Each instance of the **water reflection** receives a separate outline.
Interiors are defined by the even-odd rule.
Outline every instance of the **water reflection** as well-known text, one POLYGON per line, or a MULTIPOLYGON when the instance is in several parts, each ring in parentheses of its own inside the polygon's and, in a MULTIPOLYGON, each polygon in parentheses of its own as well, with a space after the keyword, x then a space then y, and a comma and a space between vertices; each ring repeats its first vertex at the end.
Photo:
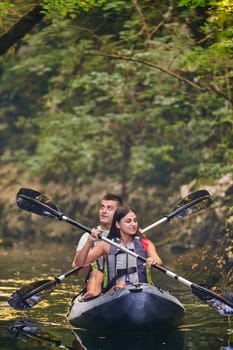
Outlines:
POLYGON ((7 322, 7 330, 11 337, 4 336, 7 340, 6 347, 2 349, 34 349, 47 350, 55 348, 61 348, 67 350, 105 350, 109 349, 114 350, 127 350, 131 349, 138 350, 188 350, 193 349, 210 350, 233 350, 233 346, 230 340, 232 333, 229 328, 229 336, 225 340, 222 332, 222 337, 215 333, 216 327, 210 331, 209 327, 197 327, 195 332, 195 324, 189 329, 185 326, 181 329, 168 332, 158 332, 139 334, 124 334, 116 332, 103 337, 97 333, 81 330, 74 330, 49 324, 44 324, 36 320, 26 319, 19 319, 12 322, 7 322))
POLYGON ((222 316, 206 305, 199 302, 198 298, 192 295, 189 289, 168 278, 157 272, 154 279, 160 287, 171 292, 184 304, 186 310, 185 323, 179 331, 169 334, 163 338, 159 338, 157 334, 144 334, 124 335, 116 333, 103 338, 97 334, 81 331, 73 333, 65 316, 73 297, 82 286, 80 286, 81 281, 75 276, 71 276, 61 283, 47 299, 27 311, 18 311, 8 306, 7 300, 12 293, 27 284, 43 278, 53 278, 66 270, 70 270, 70 257, 72 248, 57 244, 53 246, 47 244, 45 248, 36 246, 28 249, 18 247, 7 252, 0 252, 0 262, 1 266, 0 273, 0 346, 1 350, 30 350, 34 349, 47 350, 60 348, 72 350, 103 350, 107 349, 130 350, 161 350, 233 350, 233 317, 222 316), (28 322, 29 319, 34 325, 34 333, 26 332, 31 329, 19 322, 28 322), (16 326, 18 323, 18 331, 16 326))
POLYGON ((138 334, 140 333, 132 334, 123 334, 115 332, 115 334, 108 335, 103 337, 91 332, 83 331, 75 331, 77 342, 82 345, 84 349, 93 350, 101 349, 103 350, 108 349, 117 350, 122 349, 147 350, 152 349, 157 350, 161 349, 168 350, 184 350, 184 332, 178 330, 174 330, 169 332, 163 331, 150 333, 138 334))
POLYGON ((57 338, 43 329, 39 323, 35 321, 29 320, 25 320, 21 319, 23 320, 18 320, 14 323, 9 326, 8 329, 11 335, 15 336, 18 341, 22 342, 26 342, 30 343, 33 347, 44 348, 48 346, 54 347, 58 347, 69 350, 72 350, 72 348, 68 346, 62 344, 60 340, 56 339, 57 338))
POLYGON ((34 320, 22 319, 16 321, 8 326, 8 330, 12 336, 16 338, 18 342, 25 342, 30 343, 33 348, 40 348, 57 347, 69 350, 96 350, 103 349, 101 350, 110 349, 114 350, 117 349, 127 349, 143 350, 152 349, 157 350, 161 349, 168 350, 183 350, 184 346, 184 332, 177 330, 167 332, 166 330, 158 332, 156 330, 152 333, 134 334, 126 334, 116 333, 105 336, 101 336, 97 333, 78 330, 71 332, 75 336, 71 345, 68 345, 63 343, 51 333, 47 331, 47 327, 34 320))

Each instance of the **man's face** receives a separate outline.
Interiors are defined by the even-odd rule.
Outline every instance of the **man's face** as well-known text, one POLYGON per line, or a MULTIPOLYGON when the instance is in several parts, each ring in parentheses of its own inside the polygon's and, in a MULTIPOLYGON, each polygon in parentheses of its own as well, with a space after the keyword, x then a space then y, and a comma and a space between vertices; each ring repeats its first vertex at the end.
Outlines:
POLYGON ((111 224, 112 222, 113 216, 115 212, 119 205, 117 201, 109 200, 103 200, 100 202, 99 213, 99 220, 102 227, 102 228, 106 229, 110 229, 111 224))

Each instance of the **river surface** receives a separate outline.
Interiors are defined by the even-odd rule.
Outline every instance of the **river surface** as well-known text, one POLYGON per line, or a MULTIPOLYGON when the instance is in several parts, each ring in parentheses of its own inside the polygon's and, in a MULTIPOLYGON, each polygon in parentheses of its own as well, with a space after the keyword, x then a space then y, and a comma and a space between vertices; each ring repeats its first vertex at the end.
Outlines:
MULTIPOLYGON (((0 250, 0 309, 1 313, 0 326, 0 350, 12 350, 17 349, 26 350, 38 349, 42 350, 59 348, 73 350, 102 350, 107 349, 112 350, 116 349, 121 350, 150 350, 233 350, 233 317, 223 316, 208 306, 203 304, 194 296, 189 288, 182 285, 178 282, 156 270, 153 278, 160 287, 169 291, 184 304, 186 311, 184 323, 179 330, 169 333, 166 337, 160 338, 156 332, 149 334, 138 334, 128 335, 118 334, 117 329, 114 335, 105 337, 81 331, 77 334, 73 332, 66 318, 66 314, 72 298, 83 287, 83 278, 79 278, 75 275, 68 277, 37 305, 27 311, 16 311, 8 305, 7 300, 12 293, 28 284, 40 280, 52 279, 70 270, 70 265, 74 252, 72 248, 61 243, 51 244, 45 245, 37 244, 26 248, 22 245, 9 250, 0 250)), ((179 270, 174 271, 171 266, 166 266, 171 270, 179 274, 179 270)))

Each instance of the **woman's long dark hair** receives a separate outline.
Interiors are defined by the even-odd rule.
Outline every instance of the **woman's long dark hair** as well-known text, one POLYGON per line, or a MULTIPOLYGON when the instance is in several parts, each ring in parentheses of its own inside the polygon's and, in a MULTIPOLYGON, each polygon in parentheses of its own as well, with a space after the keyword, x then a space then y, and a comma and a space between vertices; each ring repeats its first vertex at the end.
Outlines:
MULTIPOLYGON (((136 216, 136 214, 135 210, 129 207, 122 206, 117 208, 113 216, 113 218, 110 230, 108 236, 108 238, 112 239, 113 238, 120 238, 120 228, 119 230, 116 226, 116 222, 118 222, 130 212, 133 212, 136 216)), ((140 233, 136 231, 135 235, 139 235, 140 237, 140 233)))

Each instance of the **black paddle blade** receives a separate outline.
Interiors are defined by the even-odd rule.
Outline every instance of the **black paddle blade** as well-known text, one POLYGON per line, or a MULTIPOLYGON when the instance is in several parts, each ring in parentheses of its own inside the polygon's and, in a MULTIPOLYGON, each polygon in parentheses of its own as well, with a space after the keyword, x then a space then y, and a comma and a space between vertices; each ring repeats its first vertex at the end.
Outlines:
POLYGON ((192 289, 193 294, 196 296, 203 302, 214 309, 222 315, 233 315, 233 294, 231 292, 231 297, 232 299, 228 298, 226 294, 223 296, 216 295, 216 297, 215 297, 215 293, 201 286, 193 286, 192 289))
POLYGON ((44 281, 40 281, 34 282, 26 286, 15 292, 10 296, 8 300, 8 304, 12 307, 17 310, 26 310, 31 308, 45 298, 49 294, 54 290, 55 286, 58 281, 54 280, 42 280, 44 281))
POLYGON ((63 215, 59 208, 53 203, 44 195, 37 191, 31 189, 25 188, 21 188, 17 194, 16 199, 16 203, 18 207, 25 210, 36 214, 42 216, 46 216, 50 218, 57 219, 61 218, 62 214, 63 215))
POLYGON ((191 193, 178 202, 169 218, 175 218, 180 219, 184 217, 192 214, 203 209, 205 209, 211 205, 212 201, 211 197, 208 191, 206 190, 200 190, 195 192, 191 193))

